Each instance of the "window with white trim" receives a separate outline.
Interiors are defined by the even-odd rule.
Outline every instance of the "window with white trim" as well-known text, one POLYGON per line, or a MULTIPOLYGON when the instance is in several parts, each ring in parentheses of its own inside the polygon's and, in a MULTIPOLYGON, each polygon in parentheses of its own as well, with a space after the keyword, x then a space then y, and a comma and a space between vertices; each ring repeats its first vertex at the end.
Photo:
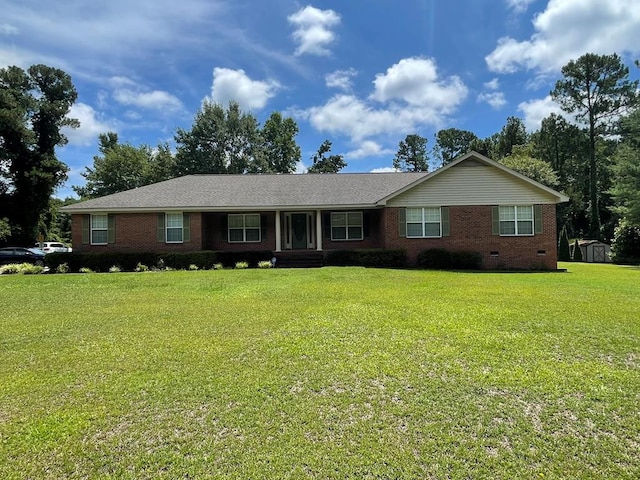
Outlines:
POLYGON ((503 236, 528 236, 534 234, 534 214, 532 205, 527 205, 523 206, 499 206, 499 233, 503 236))
POLYGON ((406 208, 406 226, 407 224, 406 234, 407 238, 436 238, 442 236, 442 219, 440 207, 423 207, 419 208, 406 208))
POLYGON ((341 241, 342 240, 363 240, 363 212, 331 212, 331 240, 341 241))
POLYGON ((108 242, 108 214, 93 214, 91 216, 90 225, 91 229, 90 233, 91 243, 93 245, 106 245, 108 242))
POLYGON ((166 243, 183 243, 183 213, 165 213, 165 233, 166 243))
POLYGON ((228 214, 228 241, 231 243, 239 243, 243 242, 248 243, 261 241, 261 221, 260 214, 228 214))

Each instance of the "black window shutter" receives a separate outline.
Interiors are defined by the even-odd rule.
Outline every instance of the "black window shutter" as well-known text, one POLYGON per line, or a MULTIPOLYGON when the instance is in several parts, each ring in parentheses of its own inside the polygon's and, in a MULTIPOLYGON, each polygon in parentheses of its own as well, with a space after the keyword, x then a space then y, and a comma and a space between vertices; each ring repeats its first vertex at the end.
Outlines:
POLYGON ((90 242, 90 215, 82 215, 82 243, 85 244, 89 244, 90 242))
POLYGON ((398 233, 399 237, 406 237, 406 208, 403 207, 398 209, 398 233))

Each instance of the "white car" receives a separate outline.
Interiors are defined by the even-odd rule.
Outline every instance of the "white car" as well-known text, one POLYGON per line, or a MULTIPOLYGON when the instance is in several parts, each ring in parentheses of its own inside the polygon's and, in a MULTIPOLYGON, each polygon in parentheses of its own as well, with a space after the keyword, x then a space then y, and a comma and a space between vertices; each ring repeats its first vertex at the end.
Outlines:
POLYGON ((65 253, 72 252, 72 248, 66 246, 62 243, 58 242, 42 242, 38 244, 38 245, 41 250, 46 254, 48 253, 59 252, 65 253))

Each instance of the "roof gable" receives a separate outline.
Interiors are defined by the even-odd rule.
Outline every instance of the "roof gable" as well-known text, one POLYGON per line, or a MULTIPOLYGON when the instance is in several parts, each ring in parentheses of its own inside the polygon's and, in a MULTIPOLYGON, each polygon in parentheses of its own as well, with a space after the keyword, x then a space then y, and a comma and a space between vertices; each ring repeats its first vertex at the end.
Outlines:
POLYGON ((442 204, 450 205, 511 203, 515 202, 532 203, 561 203, 569 200, 567 196, 550 188, 476 152, 472 151, 460 157, 456 160, 422 178, 418 179, 413 183, 402 188, 383 199, 382 203, 393 205, 406 204, 408 197, 413 197, 408 203, 420 202, 424 205, 433 204, 436 198, 442 204))

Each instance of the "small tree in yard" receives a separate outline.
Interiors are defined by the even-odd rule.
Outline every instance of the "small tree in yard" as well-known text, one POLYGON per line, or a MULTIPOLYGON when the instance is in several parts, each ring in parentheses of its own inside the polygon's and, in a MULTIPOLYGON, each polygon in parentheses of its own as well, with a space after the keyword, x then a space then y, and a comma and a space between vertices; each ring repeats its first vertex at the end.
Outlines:
POLYGON ((560 236, 558 250, 558 261, 571 261, 570 249, 566 226, 563 226, 560 236))
POLYGON ((580 247, 578 239, 576 239, 573 248, 573 261, 576 262, 582 262, 584 261, 581 248, 580 247))

